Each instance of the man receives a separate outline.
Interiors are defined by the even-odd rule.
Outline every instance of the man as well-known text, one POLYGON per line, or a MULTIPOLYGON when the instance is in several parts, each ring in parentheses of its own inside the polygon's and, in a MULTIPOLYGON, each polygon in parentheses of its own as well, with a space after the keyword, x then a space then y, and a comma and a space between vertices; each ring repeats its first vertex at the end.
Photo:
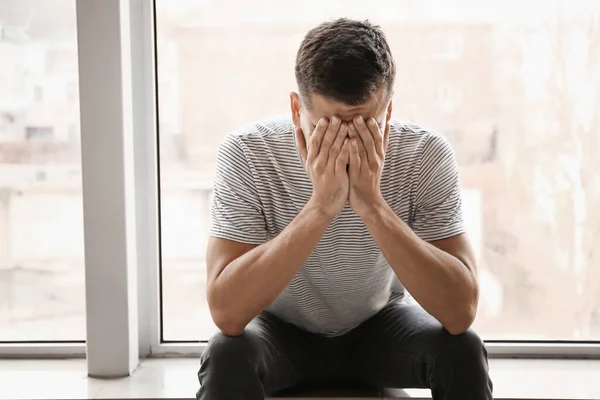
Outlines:
POLYGON ((292 118, 269 119, 228 136, 220 146, 207 257, 207 298, 214 321, 221 331, 210 340, 201 360, 199 400, 232 399, 259 400, 273 392, 305 382, 344 378, 380 387, 431 387, 434 400, 492 399, 492 389, 484 344, 470 328, 476 314, 478 291, 475 257, 464 232, 457 164, 452 149, 444 138, 415 126, 392 122, 392 96, 396 67, 381 28, 366 22, 338 19, 310 30, 299 47, 295 70, 299 93, 290 94, 292 118), (418 304, 405 301, 403 285, 418 304))

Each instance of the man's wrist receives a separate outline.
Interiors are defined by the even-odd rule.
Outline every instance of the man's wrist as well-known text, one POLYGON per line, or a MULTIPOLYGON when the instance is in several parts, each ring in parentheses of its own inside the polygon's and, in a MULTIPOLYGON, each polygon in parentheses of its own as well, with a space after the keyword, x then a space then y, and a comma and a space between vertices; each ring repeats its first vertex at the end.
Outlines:
POLYGON ((323 223, 329 225, 337 214, 333 214, 327 210, 327 208, 315 201, 311 198, 306 204, 303 210, 308 214, 311 219, 317 223, 323 223))
POLYGON ((363 221, 366 225, 374 223, 382 218, 385 213, 391 210, 389 206, 385 200, 382 196, 379 196, 359 215, 363 221))

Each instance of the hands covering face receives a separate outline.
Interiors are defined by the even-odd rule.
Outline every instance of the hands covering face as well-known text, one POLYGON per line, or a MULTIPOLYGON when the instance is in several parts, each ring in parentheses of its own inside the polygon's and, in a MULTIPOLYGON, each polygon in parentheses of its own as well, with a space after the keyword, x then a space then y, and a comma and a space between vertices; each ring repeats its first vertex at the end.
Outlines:
POLYGON ((387 123, 383 132, 373 117, 365 121, 360 115, 350 122, 342 122, 339 117, 323 118, 316 124, 313 134, 309 138, 308 147, 301 128, 296 128, 296 137, 300 153, 305 163, 307 173, 313 184, 313 194, 311 199, 315 205, 325 212, 328 216, 333 217, 340 212, 348 201, 354 212, 362 217, 373 207, 383 200, 380 191, 380 181, 388 143, 389 127, 387 123))

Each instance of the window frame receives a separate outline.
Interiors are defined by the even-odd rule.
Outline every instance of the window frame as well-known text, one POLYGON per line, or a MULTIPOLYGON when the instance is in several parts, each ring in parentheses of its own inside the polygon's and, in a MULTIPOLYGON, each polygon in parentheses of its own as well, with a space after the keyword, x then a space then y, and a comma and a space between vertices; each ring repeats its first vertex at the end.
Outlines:
MULTIPOLYGON (((107 69, 93 68, 92 51, 79 51, 83 185, 84 189, 84 223, 88 246, 91 239, 114 243, 114 235, 128 239, 115 249, 122 255, 112 267, 106 268, 106 253, 86 248, 86 321, 88 329, 86 342, 0 343, 0 357, 21 358, 58 358, 87 356, 89 375, 100 377, 130 376, 142 357, 197 356, 204 350, 207 341, 189 342, 161 342, 160 221, 159 139, 155 7, 154 1, 140 0, 106 0, 99 2, 76 0, 79 50, 91 45, 105 54, 119 57, 119 63, 110 65, 109 78, 98 79, 107 69), (100 172, 123 178, 114 184, 117 190, 110 198, 113 202, 94 201, 94 195, 105 189, 100 172), (117 226, 107 226, 92 216, 114 211, 115 207, 120 213, 117 226), (123 156, 123 163, 115 163, 109 158, 93 157, 99 147, 120 152, 123 156), (108 335, 98 334, 97 329, 116 320, 127 321, 108 335), (105 294, 115 292, 110 283, 119 282, 126 276, 126 282, 108 302, 105 294), (99 122, 102 126, 89 128, 94 115, 108 116, 111 121, 99 122), (117 132, 92 139, 95 132, 118 125, 117 132), (126 349, 120 357, 112 357, 116 347, 126 349), (122 107, 116 113, 113 100, 122 101, 122 107), (100 26, 109 27, 119 33, 110 35, 100 26), (135 189, 135 193, 124 197, 127 187, 135 189), (100 273, 107 276, 101 280, 96 279, 100 273)), ((492 341, 486 341, 490 357, 511 358, 600 358, 600 341, 492 341)))

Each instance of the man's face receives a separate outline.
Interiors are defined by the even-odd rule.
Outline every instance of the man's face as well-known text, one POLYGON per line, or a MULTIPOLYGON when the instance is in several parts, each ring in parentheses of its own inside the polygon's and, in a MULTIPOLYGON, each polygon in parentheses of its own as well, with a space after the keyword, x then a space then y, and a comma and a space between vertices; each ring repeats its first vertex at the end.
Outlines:
POLYGON ((293 120, 295 125, 301 127, 308 147, 310 146, 309 136, 312 134, 319 119, 324 117, 330 119, 334 116, 340 118, 343 123, 352 124, 355 117, 361 116, 366 120, 372 117, 377 121, 382 132, 384 132, 387 122, 391 118, 392 102, 388 100, 386 93, 382 90, 372 96, 370 100, 359 106, 350 106, 316 94, 311 94, 310 103, 310 109, 304 106, 298 94, 294 93, 290 95, 293 120))

